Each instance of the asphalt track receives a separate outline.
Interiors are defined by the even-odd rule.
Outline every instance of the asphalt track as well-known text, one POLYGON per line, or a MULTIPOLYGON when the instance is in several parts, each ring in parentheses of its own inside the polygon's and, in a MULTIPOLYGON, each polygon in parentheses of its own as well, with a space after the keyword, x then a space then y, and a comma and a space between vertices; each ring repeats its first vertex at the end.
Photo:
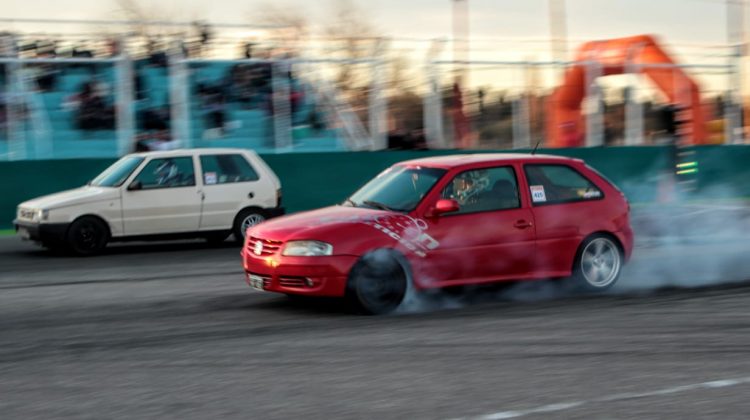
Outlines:
POLYGON ((643 239, 617 288, 609 295, 592 297, 568 296, 554 283, 526 284, 500 294, 490 290, 446 297, 427 297, 404 313, 385 317, 366 317, 348 314, 336 302, 292 303, 283 296, 253 292, 244 285, 236 246, 211 247, 198 242, 115 246, 96 259, 53 256, 13 237, 0 239, 0 419, 63 418, 154 418, 351 419, 529 418, 667 419, 702 418, 750 418, 750 282, 750 241, 739 238, 643 239))

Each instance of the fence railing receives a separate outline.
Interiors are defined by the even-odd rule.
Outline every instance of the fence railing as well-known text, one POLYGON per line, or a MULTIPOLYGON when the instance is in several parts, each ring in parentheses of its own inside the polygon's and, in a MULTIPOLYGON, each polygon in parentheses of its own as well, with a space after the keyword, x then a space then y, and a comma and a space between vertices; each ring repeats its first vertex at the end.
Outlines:
MULTIPOLYGON (((133 60, 125 54, 111 58, 0 58, 0 160, 14 160, 82 157, 116 157, 137 149, 189 147, 246 147, 269 153, 302 151, 379 150, 387 148, 389 111, 385 75, 386 60, 375 56, 362 59, 298 58, 230 60, 184 59, 179 48, 172 48, 160 63, 133 60), (85 95, 96 95, 111 115, 108 120, 85 128, 79 112, 85 95), (359 90, 343 91, 336 81, 341 66, 359 66, 359 90), (49 86, 47 76, 57 80, 49 86)), ((425 137, 430 148, 522 149, 541 143, 553 147, 553 141, 576 141, 582 146, 660 144, 681 137, 700 136, 705 144, 738 144, 745 138, 739 90, 739 55, 722 64, 641 64, 626 62, 617 83, 606 83, 607 69, 599 62, 473 61, 463 62, 428 60, 424 65, 425 81, 423 109, 425 137), (560 89, 578 89, 575 106, 555 108, 554 99, 560 89), (453 84, 454 69, 457 64, 471 69, 472 81, 470 86, 453 84), (566 82, 565 76, 580 70, 580 87, 566 82), (656 85, 643 81, 645 73, 662 75, 656 85), (665 116, 669 111, 680 129, 665 127, 665 116)))

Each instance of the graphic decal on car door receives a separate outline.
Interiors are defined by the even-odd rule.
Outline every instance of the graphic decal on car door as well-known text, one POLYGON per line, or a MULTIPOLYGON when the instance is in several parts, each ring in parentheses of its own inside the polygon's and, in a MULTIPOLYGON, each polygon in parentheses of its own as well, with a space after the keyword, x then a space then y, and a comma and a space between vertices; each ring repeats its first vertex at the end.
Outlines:
POLYGON ((325 224, 333 222, 340 223, 359 223, 367 225, 395 240, 401 245, 416 255, 422 258, 426 257, 427 253, 439 247, 439 242, 427 233, 427 223, 423 220, 407 215, 390 215, 383 215, 353 216, 344 218, 326 217, 320 219, 319 224, 325 224))

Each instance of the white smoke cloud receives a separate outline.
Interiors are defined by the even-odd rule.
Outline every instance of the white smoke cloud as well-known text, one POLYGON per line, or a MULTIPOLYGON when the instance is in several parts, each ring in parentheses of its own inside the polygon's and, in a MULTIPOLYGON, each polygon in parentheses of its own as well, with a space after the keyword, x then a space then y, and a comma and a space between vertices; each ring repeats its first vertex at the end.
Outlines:
MULTIPOLYGON (((667 288, 698 288, 750 281, 750 205, 738 198, 738 193, 729 186, 721 186, 687 194, 676 192, 669 195, 669 202, 635 206, 631 212, 631 223, 635 232, 636 244, 632 260, 626 265, 618 282, 607 294, 639 295, 667 288)), ((411 291, 400 308, 400 312, 419 312, 462 307, 476 303, 498 301, 513 301, 524 302, 549 300, 576 296, 564 279, 518 282, 485 287, 470 287, 460 291, 430 291, 418 294, 411 291)), ((455 232, 460 236, 466 232, 455 232)))

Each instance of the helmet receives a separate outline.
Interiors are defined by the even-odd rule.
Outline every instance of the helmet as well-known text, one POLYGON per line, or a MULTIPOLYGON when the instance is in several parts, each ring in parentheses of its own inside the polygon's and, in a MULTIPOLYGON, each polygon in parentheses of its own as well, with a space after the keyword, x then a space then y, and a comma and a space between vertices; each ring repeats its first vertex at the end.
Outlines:
POLYGON ((489 190, 490 186, 489 176, 487 170, 476 170, 463 173, 456 177, 453 182, 453 196, 461 203, 465 203, 467 202, 481 192, 489 190))

